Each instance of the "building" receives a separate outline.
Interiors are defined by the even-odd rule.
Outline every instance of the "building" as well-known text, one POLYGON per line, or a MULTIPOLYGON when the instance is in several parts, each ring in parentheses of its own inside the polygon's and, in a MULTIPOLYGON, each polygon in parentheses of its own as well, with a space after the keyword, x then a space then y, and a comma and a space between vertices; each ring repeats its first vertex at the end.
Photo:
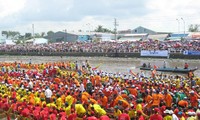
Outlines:
POLYGON ((174 33, 170 34, 170 36, 166 39, 169 40, 175 40, 173 41, 180 40, 186 38, 187 38, 188 34, 183 34, 177 33, 174 33))
POLYGON ((118 34, 131 34, 132 32, 132 30, 130 29, 126 30, 124 30, 118 31, 118 34))
POLYGON ((73 34, 59 31, 59 32, 49 34, 49 35, 45 37, 45 38, 49 40, 49 42, 74 42, 78 40, 78 35, 73 34))
POLYGON ((68 32, 71 34, 79 36, 77 37, 77 41, 84 42, 85 41, 86 42, 90 40, 91 40, 91 33, 89 32, 68 32))
POLYGON ((143 27, 141 26, 138 27, 134 29, 133 29, 131 33, 134 34, 146 34, 153 35, 158 33, 154 31, 143 27))

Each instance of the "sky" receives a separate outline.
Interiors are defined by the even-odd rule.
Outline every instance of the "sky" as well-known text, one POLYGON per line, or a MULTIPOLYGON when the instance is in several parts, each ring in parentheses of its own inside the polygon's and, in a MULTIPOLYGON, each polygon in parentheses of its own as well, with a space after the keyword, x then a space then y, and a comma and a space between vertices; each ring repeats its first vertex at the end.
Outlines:
POLYGON ((62 31, 66 30, 71 32, 80 30, 85 31, 93 31, 99 25, 112 30, 114 29, 114 18, 116 18, 118 24, 117 29, 122 30, 133 29, 139 26, 142 26, 155 31, 160 32, 182 32, 187 31, 190 24, 200 24, 200 0, 0 0, 0 31, 5 30, 18 31, 22 33, 30 32, 32 33, 33 29, 32 25, 34 24, 34 32, 38 33, 50 31, 62 31))

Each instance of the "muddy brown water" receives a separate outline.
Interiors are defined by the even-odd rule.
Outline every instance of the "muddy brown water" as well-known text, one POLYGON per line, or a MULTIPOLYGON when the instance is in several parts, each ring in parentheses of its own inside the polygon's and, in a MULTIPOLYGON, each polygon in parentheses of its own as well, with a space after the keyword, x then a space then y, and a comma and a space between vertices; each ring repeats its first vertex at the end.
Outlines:
MULTIPOLYGON (((67 61, 76 61, 80 64, 82 64, 83 61, 88 60, 92 67, 95 67, 99 65, 100 64, 99 70, 108 72, 109 73, 121 73, 128 74, 129 72, 129 70, 131 70, 136 73, 140 73, 141 72, 138 67, 139 66, 140 66, 144 63, 151 63, 151 65, 155 65, 159 67, 159 66, 163 66, 163 63, 165 60, 167 68, 168 67, 173 67, 173 69, 176 65, 179 68, 183 68, 183 67, 186 61, 188 63, 190 68, 193 68, 198 67, 199 69, 195 71, 195 75, 200 77, 200 60, 196 60, 180 59, 166 59, 146 58, 121 58, 101 57, 71 57, 65 56, 61 57, 57 56, 0 56, 0 62, 4 61, 5 62, 13 62, 15 61, 20 62, 20 61, 28 63, 31 58, 32 63, 44 63, 48 62, 67 61)), ((150 72, 146 71, 145 72, 147 76, 148 76, 150 72)), ((167 73, 165 74, 170 74, 177 75, 177 73, 167 73)))

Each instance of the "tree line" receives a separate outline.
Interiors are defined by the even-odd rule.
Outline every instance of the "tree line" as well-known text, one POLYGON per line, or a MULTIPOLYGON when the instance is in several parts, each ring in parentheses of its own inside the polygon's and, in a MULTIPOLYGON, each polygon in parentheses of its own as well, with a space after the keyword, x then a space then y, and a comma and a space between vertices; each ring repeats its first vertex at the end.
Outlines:
MULTIPOLYGON (((30 39, 34 37, 35 38, 40 38, 46 36, 46 35, 49 36, 49 35, 55 33, 52 31, 48 31, 47 33, 43 32, 39 33, 35 33, 33 36, 32 33, 26 33, 23 35, 19 34, 21 33, 17 31, 2 31, 2 36, 5 36, 7 38, 12 38, 16 39, 25 40, 30 39)), ((102 26, 103 25, 98 25, 94 31, 96 32, 109 33, 113 33, 113 34, 115 33, 114 30, 111 30, 107 28, 102 26)), ((190 24, 188 28, 188 32, 200 32, 200 24, 190 24)))

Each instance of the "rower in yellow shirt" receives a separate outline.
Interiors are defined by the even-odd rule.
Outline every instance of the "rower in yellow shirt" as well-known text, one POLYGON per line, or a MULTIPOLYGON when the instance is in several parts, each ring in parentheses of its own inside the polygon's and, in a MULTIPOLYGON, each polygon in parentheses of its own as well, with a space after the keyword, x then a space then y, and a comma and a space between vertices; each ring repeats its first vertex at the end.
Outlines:
POLYGON ((62 103, 63 103, 61 98, 59 94, 57 94, 57 100, 56 101, 57 109, 61 110, 59 109, 62 107, 62 103))
POLYGON ((65 103, 66 101, 69 105, 73 105, 72 104, 74 100, 74 99, 70 94, 68 91, 66 98, 65 99, 65 103))
POLYGON ((114 109, 114 114, 113 114, 115 119, 118 119, 119 115, 123 114, 122 113, 118 107, 119 106, 115 106, 114 109))

